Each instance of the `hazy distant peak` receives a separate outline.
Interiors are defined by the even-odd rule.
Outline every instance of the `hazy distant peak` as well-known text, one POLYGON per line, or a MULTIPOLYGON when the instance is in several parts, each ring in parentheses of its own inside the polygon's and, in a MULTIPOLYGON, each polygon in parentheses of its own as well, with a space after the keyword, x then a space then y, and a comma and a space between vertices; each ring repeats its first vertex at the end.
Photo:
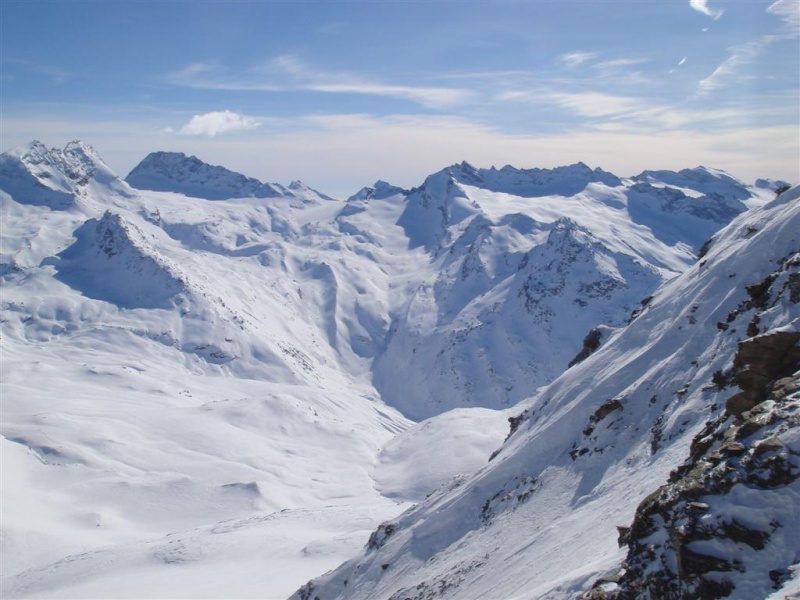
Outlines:
POLYGON ((103 189, 128 197, 132 195, 132 191, 105 163, 90 145, 81 141, 73 141, 67 144, 63 150, 55 148, 48 149, 41 141, 35 140, 0 155, 0 184, 15 197, 28 204, 46 205, 54 209, 65 209, 75 205, 77 197, 86 195, 88 187, 95 183, 105 187, 103 189))
POLYGON ((378 180, 371 186, 364 187, 353 195, 347 199, 348 202, 360 201, 374 199, 381 199, 400 194, 407 194, 408 191, 382 180, 378 180))
POLYGON ((544 168, 521 169, 508 164, 501 168, 477 169, 465 161, 444 170, 453 180, 460 183, 493 191, 509 193, 526 197, 537 197, 549 195, 558 195, 571 196, 581 191, 591 183, 600 183, 613 187, 621 185, 621 181, 616 175, 598 168, 593 169, 581 162, 549 169, 544 168))
POLYGON ((683 169, 677 172, 668 170, 646 170, 631 179, 635 181, 657 185, 663 185, 691 190, 704 195, 719 195, 740 200, 745 200, 751 198, 752 194, 741 182, 724 171, 701 166, 690 169, 683 169))
POLYGON ((273 197, 282 195, 283 190, 272 185, 263 183, 258 180, 224 168, 206 163, 194 156, 188 156, 181 152, 169 152, 159 151, 148 154, 126 177, 127 182, 134 187, 147 190, 176 192, 189 196, 212 200, 245 197, 273 197))
POLYGON ((298 180, 294 181, 287 187, 274 183, 266 183, 220 166, 208 164, 194 156, 188 156, 181 152, 169 152, 159 151, 148 154, 130 173, 125 180, 132 186, 139 189, 179 193, 186 196, 210 200, 220 200, 238 198, 284 198, 299 199, 305 203, 332 198, 314 190, 298 180))

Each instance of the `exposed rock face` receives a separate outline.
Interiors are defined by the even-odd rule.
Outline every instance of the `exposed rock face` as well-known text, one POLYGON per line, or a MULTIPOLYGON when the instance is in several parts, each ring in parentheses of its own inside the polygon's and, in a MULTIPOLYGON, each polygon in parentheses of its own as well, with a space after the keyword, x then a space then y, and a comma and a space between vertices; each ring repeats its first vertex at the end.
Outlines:
POLYGON ((734 360, 735 380, 743 390, 728 402, 728 409, 718 420, 710 422, 693 441, 690 458, 671 474, 670 481, 641 502, 630 528, 620 528, 620 543, 629 547, 623 574, 617 583, 600 579, 584 599, 632 600, 646 598, 697 599, 764 597, 787 581, 795 557, 785 549, 798 533, 797 499, 800 494, 800 352, 800 332, 776 331, 743 341, 734 360))
POLYGON ((736 417, 742 417, 743 413, 754 408, 763 398, 766 389, 778 379, 791 376, 800 363, 800 333, 781 331, 748 339, 741 343, 734 362, 734 368, 737 372, 734 380, 743 391, 729 399, 726 405, 727 410, 736 417))
POLYGON ((578 364, 590 356, 603 344, 613 330, 611 327, 601 325, 591 329, 584 339, 580 352, 569 362, 568 368, 578 364))

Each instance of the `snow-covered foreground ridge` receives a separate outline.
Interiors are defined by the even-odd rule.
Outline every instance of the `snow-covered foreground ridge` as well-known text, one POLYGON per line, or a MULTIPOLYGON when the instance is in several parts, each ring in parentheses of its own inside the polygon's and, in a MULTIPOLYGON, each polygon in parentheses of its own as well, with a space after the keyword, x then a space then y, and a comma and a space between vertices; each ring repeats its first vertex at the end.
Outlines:
POLYGON ((56 151, 36 142, 0 155, 2 406, 2 597, 285 597, 305 581, 353 556, 380 522, 394 517, 460 472, 468 474, 483 466, 508 432, 506 418, 529 408, 501 452, 475 479, 456 478, 395 523, 374 533, 366 557, 303 590, 303 595, 382 598, 404 589, 409 597, 498 597, 577 594, 580 584, 618 561, 606 529, 630 521, 637 503, 688 455, 688 442, 734 392, 731 365, 737 340, 791 322, 793 303, 777 316, 780 276, 769 282, 765 307, 745 305, 718 331, 706 316, 731 304, 769 258, 753 250, 778 214, 790 224, 794 201, 758 209, 775 197, 767 181, 750 187, 714 169, 649 171, 628 180, 579 164, 553 169, 476 169, 462 162, 434 174, 412 191, 379 182, 342 202, 295 182, 287 186, 264 183, 178 153, 153 153, 123 181, 83 142, 56 151), (682 288, 680 282, 703 270, 694 263, 704 241, 737 216, 741 238, 720 233, 703 261, 724 254, 741 266, 710 287, 682 288), (661 367, 654 403, 627 397, 656 370, 661 367), (587 354, 602 342, 602 349, 541 392, 582 349, 587 354), (723 383, 714 400, 697 387, 704 376, 723 383), (684 329, 671 335, 682 355, 661 339, 685 321, 684 329), (620 415, 627 432, 619 443, 613 432, 620 415), (642 311, 641 302, 666 281, 666 285, 642 311), (749 329, 735 324, 764 312, 749 329), (680 303, 709 296, 693 310, 680 303), (621 334, 634 310, 642 314, 621 334))

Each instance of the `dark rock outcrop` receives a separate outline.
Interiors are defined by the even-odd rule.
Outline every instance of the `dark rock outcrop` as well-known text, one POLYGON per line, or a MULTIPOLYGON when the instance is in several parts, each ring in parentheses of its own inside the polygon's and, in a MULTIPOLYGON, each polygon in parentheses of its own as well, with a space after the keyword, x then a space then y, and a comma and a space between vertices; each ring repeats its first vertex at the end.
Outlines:
POLYGON ((671 474, 670 481, 642 501, 630 527, 621 527, 620 544, 629 546, 623 574, 615 583, 599 579, 592 590, 582 596, 582 600, 705 599, 725 598, 735 593, 737 597, 764 597, 784 584, 795 557, 782 550, 797 533, 793 514, 800 489, 800 402, 800 332, 775 331, 743 341, 734 360, 735 380, 742 391, 728 401, 728 410, 695 437, 688 460, 671 474))
POLYGON ((571 367, 583 361, 597 351, 609 336, 612 328, 600 325, 591 329, 584 339, 582 348, 578 354, 569 362, 568 367, 571 367))

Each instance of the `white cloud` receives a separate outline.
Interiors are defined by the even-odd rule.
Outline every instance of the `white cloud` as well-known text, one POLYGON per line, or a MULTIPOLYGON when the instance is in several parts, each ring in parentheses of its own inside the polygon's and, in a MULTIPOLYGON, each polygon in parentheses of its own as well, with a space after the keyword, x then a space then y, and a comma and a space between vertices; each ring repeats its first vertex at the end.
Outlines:
POLYGON ((704 95, 724 87, 732 80, 742 67, 755 61, 758 56, 763 52, 765 46, 769 41, 762 37, 761 39, 753 40, 732 48, 730 56, 713 71, 712 74, 700 81, 698 85, 698 94, 704 95))
POLYGON ((719 19, 723 15, 724 10, 720 9, 715 10, 708 7, 707 4, 707 0, 690 0, 690 4, 691 8, 699 12, 715 19, 719 19))
POLYGON ((559 62, 566 66, 568 68, 574 68, 597 57, 597 53, 593 52, 587 52, 577 51, 574 52, 563 54, 558 57, 559 62))
POLYGON ((683 65, 687 62, 688 57, 684 56, 677 64, 676 67, 673 68, 668 71, 669 74, 672 74, 676 72, 677 68, 682 66, 683 65))
POLYGON ((261 124, 254 119, 228 110, 212 112, 193 116, 190 121, 177 132, 179 135, 216 137, 216 136, 237 131, 248 130, 259 127, 261 124))
POLYGON ((795 37, 800 36, 800 3, 796 0, 777 0, 767 8, 767 12, 778 15, 783 19, 786 26, 786 31, 790 36, 795 37))
POLYGON ((402 85, 389 85, 347 72, 325 72, 317 70, 293 55, 279 55, 244 72, 231 74, 216 66, 202 63, 194 64, 166 76, 167 81, 176 85, 205 89, 278 92, 285 91, 307 91, 334 94, 355 94, 404 99, 432 108, 443 108, 465 103, 472 95, 471 91, 461 88, 402 85))
POLYGON ((752 111, 732 108, 724 109, 715 107, 708 110, 679 108, 671 106, 655 106, 634 111, 625 115, 625 119, 617 122, 631 131, 643 132, 647 130, 661 134, 664 130, 695 129, 699 130, 701 125, 705 126, 709 125, 717 129, 737 129, 753 115, 752 111))
POLYGON ((309 86, 310 90, 331 93, 346 93, 399 98, 413 101, 427 107, 442 108, 461 104, 473 94, 466 90, 450 88, 400 86, 361 82, 351 82, 349 83, 341 83, 313 84, 309 86))
POLYGON ((215 66, 207 63, 192 63, 179 71, 169 74, 168 79, 177 83, 191 80, 197 76, 209 74, 215 70, 215 66))
POLYGON ((770 45, 782 39, 790 39, 800 36, 800 3, 796 0, 777 0, 767 8, 767 12, 777 15, 783 20, 783 28, 776 33, 762 36, 731 48, 729 57, 715 69, 713 73, 699 82, 698 87, 698 94, 702 96, 726 86, 739 75, 741 68, 756 61, 770 45))
POLYGON ((544 98, 581 116, 590 118, 615 116, 635 109, 640 105, 636 99, 624 96, 619 96, 597 92, 564 93, 556 92, 548 95, 544 98))
POLYGON ((350 73, 334 72, 329 73, 317 71, 293 55, 284 55, 273 58, 268 64, 268 69, 281 71, 292 78, 292 85, 298 88, 318 92, 337 94, 359 94, 403 99, 418 103, 426 107, 441 108, 448 107, 463 103, 473 94, 469 91, 461 88, 435 87, 404 85, 389 85, 367 79, 350 73))
POLYGON ((649 59, 645 58, 621 58, 619 59, 615 59, 598 62, 594 65, 594 68, 604 70, 618 69, 641 64, 649 62, 649 59))
POLYGON ((321 75, 309 67, 297 57, 293 55, 279 55, 269 60, 266 65, 258 70, 268 74, 272 71, 281 71, 294 77, 311 78, 317 78, 321 75))
POLYGON ((253 80, 242 77, 233 77, 223 68, 216 64, 204 63, 194 63, 178 71, 166 74, 163 78, 167 83, 189 88, 234 91, 284 91, 286 87, 262 81, 253 80))

